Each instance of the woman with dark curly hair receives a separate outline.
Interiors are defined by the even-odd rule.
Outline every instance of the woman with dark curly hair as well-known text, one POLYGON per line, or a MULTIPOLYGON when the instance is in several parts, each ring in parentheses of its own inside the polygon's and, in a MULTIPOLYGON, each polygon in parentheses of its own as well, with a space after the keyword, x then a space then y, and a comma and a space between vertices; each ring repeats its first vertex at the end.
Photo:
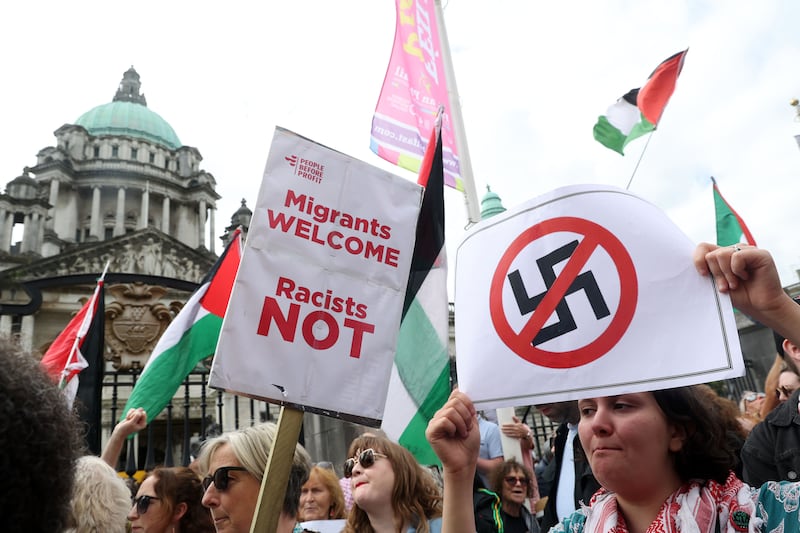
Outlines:
POLYGON ((0 377, 0 470, 3 474, 3 497, 0 509, 3 519, 3 532, 62 532, 69 521, 71 496, 77 458, 84 453, 78 419, 68 407, 63 394, 43 370, 38 360, 28 352, 22 350, 12 338, 0 337, 0 359, 4 363, 0 377))
POLYGON ((358 437, 351 443, 348 454, 349 458, 344 464, 344 473, 351 483, 354 505, 349 514, 344 532, 349 533, 438 533, 441 527, 442 500, 438 485, 431 474, 422 467, 408 450, 384 437, 366 434, 358 437))
MULTIPOLYGON (((768 482, 757 488, 743 483, 733 471, 738 461, 731 436, 732 417, 725 416, 699 385, 579 399, 579 436, 595 477, 602 485, 587 505, 562 520, 551 532, 585 533, 763 532, 800 530, 800 483, 768 482)), ((702 243, 695 252, 695 266, 701 275, 713 274, 717 289, 730 294, 733 307, 800 343, 800 309, 783 290, 773 262, 768 252, 744 245, 722 248, 702 243)), ((445 532, 452 533, 474 529, 474 516, 463 508, 469 504, 468 484, 474 474, 480 440, 475 408, 467 396, 455 390, 444 407, 437 412, 427 429, 427 438, 443 463, 445 490, 444 504, 445 532)))
POLYGON ((131 530, 136 533, 213 533, 215 529, 209 510, 203 506, 201 502, 204 492, 201 481, 194 471, 186 467, 158 467, 148 474, 140 486, 128 517, 131 523, 131 530))
POLYGON ((500 464, 490 475, 491 490, 481 488, 476 490, 474 497, 475 517, 477 533, 537 533, 541 530, 536 520, 525 506, 525 500, 533 495, 533 473, 524 465, 513 459, 509 459, 500 464))

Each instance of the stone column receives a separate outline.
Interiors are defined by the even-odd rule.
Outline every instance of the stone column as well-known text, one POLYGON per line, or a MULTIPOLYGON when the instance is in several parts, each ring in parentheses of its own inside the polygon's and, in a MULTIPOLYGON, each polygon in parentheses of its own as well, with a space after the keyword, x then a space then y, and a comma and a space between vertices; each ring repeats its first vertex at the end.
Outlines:
POLYGON ((56 224, 56 215, 60 181, 56 179, 51 179, 50 184, 49 199, 49 203, 52 207, 49 209, 48 213, 50 216, 49 220, 47 223, 48 229, 54 229, 58 227, 56 224))
POLYGON ((143 229, 148 227, 149 211, 149 181, 148 181, 142 195, 142 201, 140 218, 138 228, 143 229))
POLYGON ((216 239, 215 230, 215 213, 216 209, 213 205, 209 210, 210 224, 210 236, 209 240, 210 244, 210 252, 215 254, 215 243, 216 239))
POLYGON ((14 212, 8 212, 5 217, 5 223, 3 228, 2 239, 2 245, 0 248, 4 251, 9 252, 11 248, 13 235, 12 235, 14 223, 14 212))
POLYGON ((170 234, 170 196, 165 195, 162 202, 162 224, 161 231, 167 234, 170 234))
POLYGON ((115 220, 115 224, 113 234, 114 237, 124 235, 125 233, 125 200, 126 192, 124 187, 119 187, 117 194, 117 202, 115 220))
POLYGON ((33 213, 33 235, 32 250, 37 253, 41 254, 42 250, 41 250, 43 241, 45 220, 44 221, 42 215, 38 213, 33 213))
POLYGON ((23 228, 23 232, 21 244, 20 249, 20 253, 28 252, 31 248, 33 238, 32 223, 32 215, 29 213, 24 216, 23 228))
POLYGON ((205 246, 205 221, 206 217, 207 205, 205 200, 200 200, 198 208, 198 235, 199 241, 198 246, 205 246))
POLYGON ((20 336, 20 344, 23 350, 31 351, 34 327, 34 320, 33 315, 26 315, 22 317, 20 336))
POLYGON ((93 189, 93 193, 91 210, 90 229, 90 235, 96 237, 98 240, 102 238, 101 231, 102 223, 100 215, 100 205, 101 191, 99 186, 95 186, 93 189))
POLYGON ((2 315, 0 318, 0 335, 6 336, 10 336, 11 332, 12 324, 11 315, 2 315))

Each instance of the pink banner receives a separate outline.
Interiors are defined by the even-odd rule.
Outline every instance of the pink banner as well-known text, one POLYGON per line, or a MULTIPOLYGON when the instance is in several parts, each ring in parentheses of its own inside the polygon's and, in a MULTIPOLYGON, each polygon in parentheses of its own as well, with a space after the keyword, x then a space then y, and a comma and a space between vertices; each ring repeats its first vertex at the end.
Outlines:
POLYGON ((445 109, 442 124, 443 153, 446 185, 463 190, 449 104, 444 64, 440 49, 440 39, 433 0, 396 0, 397 18, 394 43, 389 65, 373 119, 370 143, 371 150, 383 159, 414 172, 418 172, 439 106, 443 105, 445 109))

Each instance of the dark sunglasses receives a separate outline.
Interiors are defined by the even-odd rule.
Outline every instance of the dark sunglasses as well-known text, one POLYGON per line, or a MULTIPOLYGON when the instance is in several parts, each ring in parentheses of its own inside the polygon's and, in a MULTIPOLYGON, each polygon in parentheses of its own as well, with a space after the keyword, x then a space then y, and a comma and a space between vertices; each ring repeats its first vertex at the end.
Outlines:
POLYGON ((146 513, 149 507, 152 500, 160 500, 160 498, 147 495, 143 495, 133 500, 134 505, 136 506, 137 514, 142 515, 146 513))
POLYGON ((527 477, 521 476, 505 476, 504 481, 510 486, 516 486, 518 482, 523 486, 527 486, 529 483, 527 477))
POLYGON ((375 458, 378 457, 388 458, 385 454, 380 453, 371 448, 369 448, 360 452, 356 457, 350 458, 345 461, 343 470, 345 478, 351 478, 353 470, 356 464, 360 464, 364 468, 370 468, 375 462, 375 458))
POLYGON ((202 484, 204 491, 208 489, 212 482, 214 483, 216 490, 221 491, 227 490, 230 479, 229 472, 232 471, 247 471, 246 468, 231 466, 219 467, 213 474, 212 476, 203 477, 202 484))

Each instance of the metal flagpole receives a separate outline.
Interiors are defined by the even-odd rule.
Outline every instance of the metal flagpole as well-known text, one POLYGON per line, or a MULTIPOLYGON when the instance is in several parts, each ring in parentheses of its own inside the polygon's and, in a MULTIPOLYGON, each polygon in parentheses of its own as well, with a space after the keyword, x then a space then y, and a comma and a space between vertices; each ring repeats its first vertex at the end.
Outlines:
POLYGON ((480 204, 475 187, 470 159, 455 77, 444 20, 441 0, 435 0, 436 16, 436 22, 440 37, 440 48, 445 71, 445 77, 447 85, 449 110, 454 130, 455 140, 459 158, 460 174, 462 180, 469 226, 480 221, 480 204))

